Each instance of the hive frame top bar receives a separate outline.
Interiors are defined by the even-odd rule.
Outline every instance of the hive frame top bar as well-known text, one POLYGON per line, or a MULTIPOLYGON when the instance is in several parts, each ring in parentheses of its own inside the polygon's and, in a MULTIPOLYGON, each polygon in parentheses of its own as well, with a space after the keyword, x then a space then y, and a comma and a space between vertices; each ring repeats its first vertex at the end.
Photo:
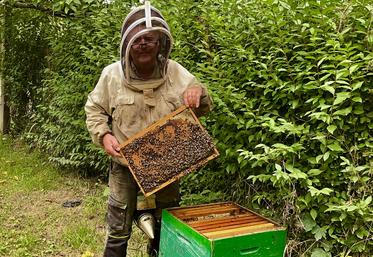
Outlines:
POLYGON ((265 217, 260 214, 255 212, 240 205, 232 201, 228 201, 224 202, 213 203, 194 205, 193 206, 177 207, 167 208, 167 212, 168 211, 176 216, 174 217, 179 217, 175 214, 177 211, 190 210, 202 208, 207 208, 211 210, 211 213, 214 213, 214 208, 211 207, 222 206, 230 206, 235 207, 238 209, 240 209, 249 212, 269 221, 270 222, 280 227, 281 225, 272 220, 265 217))
POLYGON ((277 230, 287 230, 277 223, 255 212, 241 206, 233 202, 223 202, 219 203, 204 204, 188 207, 180 207, 168 208, 167 211, 180 221, 188 225, 194 230, 210 240, 234 236, 238 236, 246 234, 263 232, 277 230), (234 212, 234 211, 243 212, 235 216, 219 216, 219 214, 227 213, 226 214, 234 212), (194 221, 192 219, 206 217, 210 218, 194 221), (217 215, 214 219, 209 216, 217 215))

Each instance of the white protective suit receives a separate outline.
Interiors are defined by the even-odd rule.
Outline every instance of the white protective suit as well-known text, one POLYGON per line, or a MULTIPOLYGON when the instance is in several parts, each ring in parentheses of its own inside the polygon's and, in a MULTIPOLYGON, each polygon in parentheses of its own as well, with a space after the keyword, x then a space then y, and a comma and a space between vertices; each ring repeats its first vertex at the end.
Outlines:
MULTIPOLYGON (((168 26, 159 11, 152 7, 147 1, 145 5, 135 9, 127 16, 123 24, 120 61, 105 67, 96 86, 89 95, 85 106, 87 127, 94 143, 103 146, 103 137, 108 133, 112 134, 120 144, 141 130, 183 105, 183 92, 190 87, 199 86, 203 89, 199 108, 194 110, 198 116, 210 110, 211 100, 205 87, 198 82, 194 76, 178 63, 169 59, 172 41, 168 26), (158 52, 154 71, 151 79, 141 79, 130 56, 130 52, 137 38, 143 37, 153 31, 157 31, 160 36, 157 42, 158 52)), ((108 236, 103 256, 117 257, 126 255, 128 240, 131 234, 132 222, 136 217, 137 213, 136 206, 137 196, 139 189, 132 175, 121 158, 114 158, 109 175, 109 183, 110 193, 108 201, 107 221, 108 225, 108 236)), ((158 251, 159 243, 159 215, 162 208, 177 206, 179 199, 179 190, 178 183, 173 183, 156 193, 155 201, 156 207, 154 214, 158 220, 154 240, 149 240, 148 251, 152 255, 158 251)))

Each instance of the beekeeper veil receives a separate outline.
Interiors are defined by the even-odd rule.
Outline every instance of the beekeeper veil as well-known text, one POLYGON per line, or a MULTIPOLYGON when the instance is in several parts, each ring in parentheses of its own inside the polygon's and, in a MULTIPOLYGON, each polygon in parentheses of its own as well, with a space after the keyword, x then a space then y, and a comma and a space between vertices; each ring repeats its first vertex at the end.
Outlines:
POLYGON ((148 98, 153 98, 153 90, 155 89, 164 82, 167 69, 167 63, 171 49, 172 43, 172 38, 169 27, 159 10, 150 5, 150 1, 145 1, 144 5, 141 6, 134 9, 128 14, 123 23, 121 34, 121 44, 120 53, 123 76, 127 86, 136 91, 143 91, 147 105, 154 105, 149 102, 153 102, 148 98), (136 69, 130 57, 130 49, 136 44, 135 41, 139 38, 150 32, 154 32, 154 31, 158 32, 160 37, 157 43, 159 44, 159 50, 157 58, 157 64, 156 64, 158 75, 155 79, 139 81, 134 70, 136 69), (133 31, 138 31, 134 35, 133 31))

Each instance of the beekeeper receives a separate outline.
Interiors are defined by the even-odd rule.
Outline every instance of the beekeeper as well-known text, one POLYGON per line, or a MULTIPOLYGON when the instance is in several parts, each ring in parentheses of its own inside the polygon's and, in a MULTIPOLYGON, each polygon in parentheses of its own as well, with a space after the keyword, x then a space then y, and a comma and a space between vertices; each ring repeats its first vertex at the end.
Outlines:
MULTIPOLYGON (((109 174, 109 184, 110 192, 107 212, 108 234, 104 255, 112 257, 126 256, 127 247, 136 208, 137 196, 139 189, 131 173, 124 163, 119 152, 121 144, 136 133, 173 111, 184 104, 194 109, 197 115, 202 115, 209 111, 211 106, 211 100, 206 89, 197 79, 178 63, 169 59, 173 40, 168 25, 159 11, 153 7, 146 1, 144 5, 131 11, 124 20, 121 33, 120 60, 104 68, 97 84, 89 95, 85 106, 87 127, 94 143, 102 146, 106 153, 112 157, 112 162, 109 174)), ((161 208, 178 206, 179 198, 179 183, 173 183, 156 193, 155 202, 157 210, 156 217, 159 224, 161 208)), ((159 225, 158 223, 154 240, 150 240, 148 247, 148 253, 152 256, 156 256, 159 246, 159 225)))

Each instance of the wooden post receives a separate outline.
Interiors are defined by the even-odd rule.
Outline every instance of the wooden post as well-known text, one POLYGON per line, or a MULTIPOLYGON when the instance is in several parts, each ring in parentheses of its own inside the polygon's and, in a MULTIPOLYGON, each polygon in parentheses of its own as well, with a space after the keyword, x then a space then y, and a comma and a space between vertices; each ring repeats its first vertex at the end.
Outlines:
POLYGON ((1 22, 1 33, 0 54, 0 106, 0 134, 4 134, 8 133, 9 129, 9 123, 10 119, 9 114, 9 109, 6 103, 5 91, 3 75, 4 69, 5 49, 4 45, 5 37, 6 37, 5 32, 5 26, 7 17, 7 13, 5 9, 5 7, 3 7, 1 11, 4 12, 3 17, 0 22, 1 22))
POLYGON ((4 86, 1 72, 0 74, 0 134, 4 134, 8 133, 9 129, 9 109, 7 105, 6 105, 4 93, 4 86))

